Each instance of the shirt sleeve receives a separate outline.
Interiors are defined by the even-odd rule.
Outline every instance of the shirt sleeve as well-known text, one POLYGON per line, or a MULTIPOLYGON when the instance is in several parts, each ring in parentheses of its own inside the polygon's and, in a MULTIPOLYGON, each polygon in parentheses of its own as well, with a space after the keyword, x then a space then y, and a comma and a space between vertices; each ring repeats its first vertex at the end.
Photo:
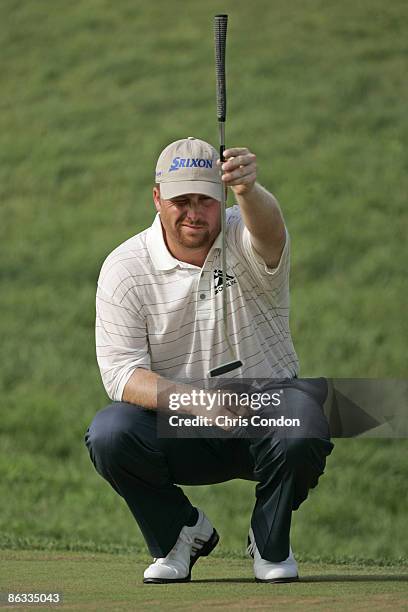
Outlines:
POLYGON ((234 206, 231 210, 228 235, 230 248, 234 249, 239 259, 250 271, 254 279, 262 288, 272 304, 277 307, 287 307, 289 304, 289 283, 290 261, 290 237, 287 228, 285 227, 286 238, 285 243, 278 265, 274 268, 268 267, 262 258, 255 250, 252 244, 250 233, 243 222, 238 206, 234 206))
POLYGON ((117 296, 118 291, 112 291, 112 286, 103 286, 98 282, 96 298, 96 355, 103 383, 109 398, 114 401, 121 401, 124 388, 134 370, 138 368, 150 369, 151 361, 149 351, 145 318, 142 313, 143 309, 136 310, 132 296, 132 308, 127 301, 117 296))

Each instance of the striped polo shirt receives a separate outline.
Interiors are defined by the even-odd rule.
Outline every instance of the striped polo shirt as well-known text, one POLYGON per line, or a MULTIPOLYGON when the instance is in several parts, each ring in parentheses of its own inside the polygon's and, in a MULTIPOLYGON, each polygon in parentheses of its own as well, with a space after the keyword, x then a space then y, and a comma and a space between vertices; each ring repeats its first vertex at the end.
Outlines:
MULTIPOLYGON (((230 360, 228 348, 223 335, 222 314, 222 296, 221 233, 216 239, 209 252, 202 268, 176 259, 168 251, 163 236, 160 218, 158 213, 152 226, 124 242, 109 255, 103 264, 98 281, 96 301, 96 345, 97 359, 105 389, 112 400, 120 401, 126 384, 135 368, 149 369, 170 380, 195 382, 207 378, 210 369, 230 360)), ((244 363, 242 367, 224 376, 230 378, 289 378, 298 374, 298 362, 291 338, 289 326, 289 284, 290 240, 287 232, 285 245, 278 267, 269 270, 252 246, 249 233, 242 220, 238 205, 227 209, 226 227, 228 315, 230 337, 238 358, 244 363)))

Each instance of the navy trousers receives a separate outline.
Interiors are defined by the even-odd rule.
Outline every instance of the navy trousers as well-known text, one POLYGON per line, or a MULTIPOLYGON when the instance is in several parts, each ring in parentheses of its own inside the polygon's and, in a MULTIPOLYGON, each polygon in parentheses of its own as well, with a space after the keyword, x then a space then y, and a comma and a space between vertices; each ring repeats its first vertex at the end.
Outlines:
POLYGON ((182 528, 190 517, 192 506, 179 485, 205 485, 239 479, 257 481, 256 498, 251 523, 261 557, 275 563, 286 559, 289 553, 289 536, 292 514, 307 497, 310 489, 315 487, 325 467, 326 457, 332 450, 327 421, 322 410, 325 394, 320 386, 311 380, 310 384, 304 381, 292 381, 287 387, 287 415, 302 418, 304 437, 273 434, 269 431, 264 436, 228 438, 207 437, 187 438, 161 438, 157 434, 157 413, 129 403, 115 402, 98 412, 86 433, 85 442, 96 470, 124 499, 137 522, 153 557, 165 557, 174 545, 182 528))

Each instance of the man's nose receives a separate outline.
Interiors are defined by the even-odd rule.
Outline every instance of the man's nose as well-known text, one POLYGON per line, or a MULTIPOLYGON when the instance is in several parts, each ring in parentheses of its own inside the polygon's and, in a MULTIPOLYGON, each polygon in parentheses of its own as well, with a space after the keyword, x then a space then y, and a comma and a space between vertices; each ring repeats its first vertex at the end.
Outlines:
POLYGON ((199 218, 200 214, 200 207, 198 203, 190 201, 187 208, 187 216, 192 219, 195 219, 199 218))

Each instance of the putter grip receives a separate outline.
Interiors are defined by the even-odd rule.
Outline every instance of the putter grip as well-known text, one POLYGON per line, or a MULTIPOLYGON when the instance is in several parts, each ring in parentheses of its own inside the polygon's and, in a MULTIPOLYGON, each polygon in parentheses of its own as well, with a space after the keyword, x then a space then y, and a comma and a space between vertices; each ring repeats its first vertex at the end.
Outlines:
POLYGON ((228 15, 224 14, 214 16, 215 53, 216 75, 217 109, 217 115, 218 121, 225 121, 226 117, 226 91, 225 62, 226 40, 228 15))

